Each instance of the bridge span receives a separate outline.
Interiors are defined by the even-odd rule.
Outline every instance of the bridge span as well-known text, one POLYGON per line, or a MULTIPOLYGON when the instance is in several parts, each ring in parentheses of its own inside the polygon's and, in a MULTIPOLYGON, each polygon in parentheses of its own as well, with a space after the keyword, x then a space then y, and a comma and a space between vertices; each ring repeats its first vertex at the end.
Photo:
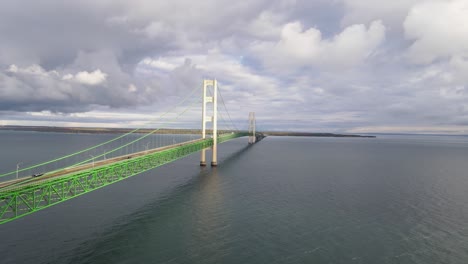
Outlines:
POLYGON ((217 167, 217 144, 241 137, 249 136, 248 144, 252 144, 259 141, 265 137, 263 133, 255 132, 255 125, 254 114, 249 114, 249 131, 234 131, 222 134, 217 134, 217 80, 204 80, 203 101, 202 138, 151 149, 131 153, 98 161, 93 160, 87 163, 70 166, 36 175, 0 182, 0 224, 5 223, 47 208, 128 178, 187 156, 193 153, 201 151, 201 166, 206 166, 206 159, 205 150, 211 147, 213 155, 211 165, 217 167), (213 116, 206 117, 206 105, 209 101, 213 103, 213 116), (206 127, 207 122, 213 122, 212 136, 208 138, 206 127), (209 86, 213 87, 214 96, 208 97, 206 91, 209 86))

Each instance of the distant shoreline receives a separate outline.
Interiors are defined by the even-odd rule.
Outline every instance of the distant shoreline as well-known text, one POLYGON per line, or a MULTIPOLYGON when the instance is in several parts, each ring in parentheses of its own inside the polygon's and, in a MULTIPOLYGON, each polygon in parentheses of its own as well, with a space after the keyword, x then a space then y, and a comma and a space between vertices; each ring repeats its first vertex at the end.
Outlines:
POLYGON ((365 138, 376 138, 376 136, 370 135, 366 135, 346 134, 324 133, 318 133, 298 132, 265 132, 263 133, 267 136, 284 136, 305 137, 344 137, 365 138))
MULTIPOLYGON (((6 126, 0 126, 0 130, 7 131, 23 131, 46 132, 74 133, 97 134, 119 134, 128 133, 136 129, 128 128, 97 128, 75 127, 61 127, 39 126, 18 126, 8 125, 6 126)), ((342 137, 365 138, 376 138, 376 136, 366 135, 345 134, 325 133, 292 132, 262 132, 267 136, 283 136, 306 137, 342 137)), ((195 134, 200 133, 200 129, 161 129, 157 131, 157 134, 172 134, 175 132, 178 134, 195 134)), ((155 130, 153 129, 140 129, 134 133, 148 133, 155 130)))

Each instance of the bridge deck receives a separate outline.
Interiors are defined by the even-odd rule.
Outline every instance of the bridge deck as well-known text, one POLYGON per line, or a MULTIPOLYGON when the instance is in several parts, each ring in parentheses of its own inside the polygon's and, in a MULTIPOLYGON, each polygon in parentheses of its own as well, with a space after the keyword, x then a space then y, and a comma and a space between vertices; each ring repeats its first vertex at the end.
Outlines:
POLYGON ((93 163, 89 163, 77 166, 69 167, 50 172, 45 173, 39 177, 32 177, 34 176, 25 177, 0 183, 0 193, 8 189, 5 187, 12 187, 21 188, 26 186, 30 184, 36 184, 43 181, 61 177, 65 177, 75 173, 93 168, 98 168, 112 164, 118 162, 147 155, 182 146, 194 143, 203 141, 203 139, 198 139, 190 141, 184 142, 147 150, 143 151, 111 158, 104 160, 96 161, 93 163))
MULTIPOLYGON (((84 165, 47 173, 40 177, 35 178, 31 177, 19 179, 0 188, 0 224, 11 221, 18 218, 35 212, 76 197, 95 190, 117 182, 138 174, 181 158, 193 153, 212 146, 214 140, 210 139, 199 139, 155 149, 135 153, 106 160, 84 165)), ((247 133, 234 133, 218 137, 218 144, 238 137, 247 136, 247 133)))

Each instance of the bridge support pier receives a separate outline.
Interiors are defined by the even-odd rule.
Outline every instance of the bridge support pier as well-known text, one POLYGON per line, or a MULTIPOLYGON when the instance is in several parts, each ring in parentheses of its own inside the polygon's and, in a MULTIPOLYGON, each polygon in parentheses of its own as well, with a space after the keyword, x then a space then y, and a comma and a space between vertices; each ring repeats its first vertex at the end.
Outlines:
MULTIPOLYGON (((206 122, 213 122, 212 136, 213 140, 212 151, 212 157, 211 166, 215 167, 217 164, 217 114, 217 80, 204 80, 203 85, 203 92, 202 99, 203 97, 202 108, 202 139, 206 139, 206 122), (213 116, 206 116, 206 107, 207 103, 213 103, 213 116), (207 89, 209 86, 213 86, 213 96, 207 96, 207 89)), ((203 149, 201 152, 200 166, 206 166, 206 149, 203 149)))
POLYGON ((206 150, 205 149, 201 150, 202 154, 202 155, 201 159, 200 164, 201 167, 205 167, 206 165, 205 154, 206 150))

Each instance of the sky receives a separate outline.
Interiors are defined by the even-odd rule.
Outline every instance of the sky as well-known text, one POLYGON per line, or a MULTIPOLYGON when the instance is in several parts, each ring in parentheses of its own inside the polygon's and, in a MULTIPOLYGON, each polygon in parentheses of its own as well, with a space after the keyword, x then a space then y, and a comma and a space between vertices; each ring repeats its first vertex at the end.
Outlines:
MULTIPOLYGON (((0 125, 88 126, 137 127, 174 106, 196 87, 201 87, 204 78, 216 78, 233 121, 240 127, 247 123, 248 113, 255 112, 260 130, 356 133, 423 133, 468 134, 468 0, 251 0, 247 1, 215 0, 190 1, 186 0, 161 1, 157 0, 90 0, 70 1, 0 0, 0 125)), ((200 113, 188 113, 186 124, 200 126, 200 113)))

